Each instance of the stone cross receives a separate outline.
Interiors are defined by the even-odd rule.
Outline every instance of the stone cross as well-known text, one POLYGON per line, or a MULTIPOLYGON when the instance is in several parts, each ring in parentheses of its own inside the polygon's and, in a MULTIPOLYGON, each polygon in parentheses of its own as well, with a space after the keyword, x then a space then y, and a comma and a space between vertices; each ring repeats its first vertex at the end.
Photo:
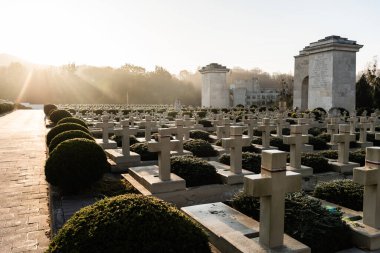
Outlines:
POLYGON ((102 129, 102 135, 103 143, 109 143, 108 139, 109 135, 109 128, 113 128, 114 127, 114 123, 110 122, 107 121, 109 121, 109 117, 106 115, 101 116, 102 122, 97 122, 95 126, 102 129))
POLYGON ((218 126, 223 125, 223 115, 219 114, 217 114, 215 119, 210 121, 212 122, 214 126, 218 126))
POLYGON ((250 145, 251 141, 249 137, 242 137, 244 126, 231 126, 230 130, 231 136, 230 134, 230 138, 222 138, 222 145, 226 150, 230 150, 230 169, 233 173, 237 174, 241 174, 242 172, 242 147, 245 147, 250 145))
POLYGON ((159 129, 158 130, 158 142, 154 141, 149 141, 148 144, 148 151, 153 152, 158 152, 159 178, 163 181, 171 180, 170 179, 171 168, 170 163, 170 151, 175 150, 178 148, 179 142, 178 140, 170 140, 172 129, 165 128, 161 128, 159 129))
POLYGON ((328 122, 327 127, 327 133, 331 135, 336 134, 338 134, 339 126, 338 122, 338 118, 334 117, 332 117, 331 119, 330 117, 330 122, 328 122))
MULTIPOLYGON (((309 118, 298 118, 297 120, 297 124, 302 126, 302 134, 307 135, 308 135, 308 131, 310 127, 309 122, 310 121, 309 118)), ((309 114, 306 114, 303 116, 307 115, 309 114)))
POLYGON ((144 121, 139 124, 145 127, 145 139, 146 141, 150 141, 151 139, 151 134, 152 128, 155 124, 155 122, 152 122, 151 116, 150 115, 146 115, 145 117, 145 121, 144 121))
POLYGON ((284 144, 286 144, 290 145, 290 167, 294 168, 295 169, 300 169, 301 167, 301 155, 302 149, 304 144, 308 142, 309 136, 303 134, 303 126, 299 125, 291 125, 290 127, 291 131, 291 135, 289 136, 283 136, 283 140, 284 144))
POLYGON ((371 227, 379 229, 380 227, 380 147, 367 147, 366 150, 366 156, 365 167, 354 168, 353 173, 353 181, 362 185, 364 185, 363 208, 363 223, 371 227))
POLYGON ((175 121, 175 125, 176 127, 170 129, 173 129, 176 136, 176 140, 178 140, 179 141, 178 148, 177 147, 178 154, 182 154, 183 152, 183 140, 188 140, 189 138, 189 134, 190 128, 186 127, 184 127, 184 121, 181 119, 176 119, 175 121))
POLYGON ((189 115, 187 114, 185 115, 184 116, 183 123, 185 124, 182 124, 186 127, 190 127, 194 125, 194 122, 191 120, 189 115))
POLYGON ((270 145, 270 131, 271 131, 275 129, 275 126, 270 124, 270 119, 268 118, 263 118, 262 120, 262 124, 258 126, 258 130, 262 132, 262 147, 264 148, 268 148, 270 145))
POLYGON ((278 247, 283 245, 284 233, 285 198, 285 193, 299 191, 301 188, 301 175, 298 173, 286 171, 286 164, 287 154, 284 152, 276 150, 266 150, 262 152, 261 173, 262 174, 245 176, 244 181, 244 192, 255 197, 260 197, 260 213, 259 242, 264 245, 270 248, 278 247))
POLYGON ((366 139, 367 135, 367 131, 370 126, 369 127, 369 123, 367 117, 360 117, 360 123, 358 125, 360 130, 360 134, 359 141, 361 143, 366 143, 367 141, 366 139))
POLYGON ((342 124, 340 125, 339 126, 339 134, 336 134, 332 135, 332 143, 338 143, 338 162, 343 164, 347 164, 349 161, 349 148, 350 142, 355 141, 356 139, 356 135, 350 133, 350 126, 346 124, 342 124))
POLYGON ((138 131, 138 129, 136 128, 130 128, 129 125, 129 120, 123 120, 121 121, 122 129, 119 129, 115 130, 115 135, 118 136, 122 136, 122 152, 124 156, 129 156, 130 154, 130 135, 136 135, 138 131))
POLYGON ((356 127, 358 120, 359 119, 355 116, 353 115, 348 118, 348 119, 350 126, 350 134, 355 134, 356 132, 356 127))
POLYGON ((254 119, 252 115, 247 115, 247 119, 244 119, 243 123, 247 125, 248 131, 248 135, 251 141, 253 138, 254 129, 257 125, 257 119, 254 119))
POLYGON ((282 138, 283 134, 282 136, 282 131, 284 127, 288 126, 288 124, 285 119, 282 118, 282 114, 279 114, 277 119, 274 119, 274 122, 276 126, 276 136, 280 138, 282 138))
POLYGON ((230 119, 228 118, 224 118, 222 121, 223 126, 217 126, 217 138, 219 139, 224 138, 230 136, 230 119))
POLYGON ((375 131, 375 129, 377 122, 378 118, 376 113, 372 113, 370 117, 369 116, 370 130, 368 130, 372 133, 376 132, 375 131))

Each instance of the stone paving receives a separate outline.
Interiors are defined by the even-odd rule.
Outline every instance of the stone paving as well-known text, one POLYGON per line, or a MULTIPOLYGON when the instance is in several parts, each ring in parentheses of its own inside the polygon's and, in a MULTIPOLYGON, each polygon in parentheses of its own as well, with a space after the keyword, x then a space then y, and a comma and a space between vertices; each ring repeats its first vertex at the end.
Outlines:
POLYGON ((0 253, 15 252, 44 252, 47 248, 49 241, 48 235, 50 231, 49 222, 48 195, 48 186, 44 174, 44 163, 46 159, 45 138, 45 134, 44 115, 42 110, 18 110, 0 117, 0 253))

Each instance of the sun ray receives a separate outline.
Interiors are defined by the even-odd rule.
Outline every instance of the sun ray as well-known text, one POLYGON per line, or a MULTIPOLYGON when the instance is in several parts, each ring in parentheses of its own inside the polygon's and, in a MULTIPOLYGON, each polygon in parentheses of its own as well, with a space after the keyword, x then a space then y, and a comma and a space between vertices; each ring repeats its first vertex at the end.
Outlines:
POLYGON ((26 90, 27 90, 28 87, 31 82, 31 80, 33 76, 34 70, 32 69, 30 70, 29 71, 23 84, 19 94, 18 95, 15 102, 17 103, 21 103, 26 90))

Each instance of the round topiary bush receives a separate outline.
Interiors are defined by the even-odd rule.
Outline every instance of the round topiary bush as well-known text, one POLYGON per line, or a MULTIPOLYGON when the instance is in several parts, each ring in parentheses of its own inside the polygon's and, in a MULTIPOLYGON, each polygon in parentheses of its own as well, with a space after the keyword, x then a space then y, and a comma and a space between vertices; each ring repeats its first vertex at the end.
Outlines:
POLYGON ((154 152, 149 152, 147 143, 136 143, 132 145, 131 144, 130 149, 131 151, 137 153, 141 156, 141 160, 144 161, 158 160, 158 153, 154 152))
POLYGON ((349 161, 359 163, 361 167, 365 165, 365 160, 366 150, 364 149, 360 149, 360 150, 349 152, 349 161))
MULTIPOLYGON (((118 147, 122 147, 122 136, 111 135, 110 139, 115 141, 116 142, 118 147)), ((129 137, 130 145, 132 145, 136 143, 138 143, 138 142, 137 138, 133 135, 130 135, 129 137)))
POLYGON ((214 150, 211 144, 206 141, 198 139, 194 139, 196 140, 189 140, 185 141, 183 145, 184 149, 189 151, 193 153, 194 156, 201 157, 213 157, 218 155, 218 152, 214 150))
MULTIPOLYGON (((257 174, 259 174, 261 171, 261 155, 253 153, 245 152, 243 152, 242 155, 242 168, 253 172, 257 174)), ((230 165, 230 155, 228 154, 224 154, 219 158, 219 162, 228 165, 230 165)))
POLYGON ((209 140, 209 133, 207 131, 199 130, 192 130, 189 132, 190 138, 195 139, 201 139, 207 141, 209 140))
POLYGON ((324 150, 328 148, 327 141, 326 143, 325 139, 317 137, 311 136, 309 136, 309 139, 308 144, 313 145, 315 151, 316 150, 324 150))
POLYGON ((86 128, 88 128, 88 127, 85 121, 82 120, 77 118, 71 117, 66 117, 68 118, 64 118, 59 121, 58 121, 57 125, 59 125, 65 123, 73 123, 78 124, 86 128))
POLYGON ((94 141, 94 138, 89 134, 80 130, 70 130, 61 133, 55 136, 51 141, 49 147, 49 153, 50 153, 62 142, 66 140, 78 138, 82 138, 94 141))
POLYGON ((213 166, 203 159, 191 156, 177 156, 171 158, 171 172, 177 175, 186 180, 186 186, 189 187, 204 185, 220 183, 220 179, 218 175, 214 166, 213 166))
POLYGON ((202 125, 204 126, 202 127, 212 127, 212 125, 211 121, 202 119, 203 120, 199 120, 198 123, 202 125))
POLYGON ((53 104, 45 104, 43 108, 44 112, 45 115, 48 116, 49 116, 52 111, 57 109, 57 106, 53 104))
POLYGON ((363 186, 360 185, 348 179, 344 179, 342 180, 336 180, 325 182, 318 183, 314 190, 314 196, 321 199, 358 211, 362 211, 363 207, 363 186))
POLYGON ((312 167, 313 169, 313 173, 321 173, 326 172, 331 170, 331 168, 329 164, 327 159, 320 155, 315 153, 303 153, 301 156, 301 164, 307 166, 312 167))
MULTIPOLYGON (((351 247, 350 230, 347 224, 342 220, 343 214, 339 209, 332 212, 323 207, 320 201, 309 197, 304 193, 299 193, 287 194, 285 201, 285 225, 284 232, 295 239, 305 244, 310 247, 313 253, 331 253, 351 247)), ((247 215, 259 220, 260 199, 242 194, 235 196, 232 202, 232 206, 236 209, 247 215)))
POLYGON ((334 160, 338 159, 338 151, 336 150, 324 150, 326 151, 322 151, 318 152, 318 154, 326 158, 330 159, 334 159, 334 160))
POLYGON ((153 197, 131 194, 127 194, 101 200, 90 206, 83 208, 72 216, 60 230, 51 242, 47 252, 51 253, 60 252, 75 252, 108 253, 129 252, 152 253, 175 253, 179 252, 188 253, 210 253, 207 236, 198 225, 172 205, 153 197))
POLYGON ((79 130, 87 133, 90 134, 89 130, 86 128, 80 125, 73 123, 64 123, 54 127, 47 133, 46 140, 46 144, 49 146, 52 139, 57 135, 63 132, 70 130, 79 130))
POLYGON ((61 119, 69 117, 73 117, 72 116, 69 111, 63 110, 54 110, 54 112, 53 110, 49 116, 49 119, 55 124, 57 124, 61 119))
POLYGON ((310 134, 314 136, 317 136, 323 133, 322 129, 318 127, 313 127, 308 130, 308 134, 310 134))
POLYGON ((327 143, 331 141, 331 135, 327 133, 323 133, 319 135, 316 137, 322 139, 327 143))
POLYGON ((45 164, 45 172, 46 180, 53 185, 59 187, 64 193, 74 193, 89 186, 93 183, 101 179, 104 173, 110 170, 110 166, 107 160, 106 155, 101 147, 93 141, 87 139, 79 138, 77 139, 71 139, 64 141, 57 146, 50 155, 45 164))
POLYGON ((290 150, 290 145, 286 144, 284 144, 282 138, 276 137, 270 137, 270 146, 273 146, 278 148, 279 150, 289 152, 290 150))

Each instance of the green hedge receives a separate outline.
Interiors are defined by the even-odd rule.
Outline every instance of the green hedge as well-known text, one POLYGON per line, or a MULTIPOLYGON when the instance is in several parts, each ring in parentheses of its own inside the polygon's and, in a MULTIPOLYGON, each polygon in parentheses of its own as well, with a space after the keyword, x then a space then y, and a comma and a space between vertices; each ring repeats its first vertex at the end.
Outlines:
POLYGON ((56 124, 61 120, 64 118, 72 117, 71 113, 65 110, 54 110, 50 113, 49 118, 54 124, 56 124))
POLYGON ((365 160, 366 150, 364 149, 360 149, 360 150, 349 152, 349 161, 357 163, 359 163, 361 167, 365 165, 365 160))
POLYGON ((70 139, 62 142, 55 148, 48 158, 45 165, 45 172, 46 180, 51 184, 60 188, 64 193, 75 193, 86 188, 95 182, 101 179, 104 173, 110 171, 110 167, 106 155, 101 147, 93 141, 81 138, 82 139, 70 139))
POLYGON ((14 104, 9 102, 4 102, 6 103, 0 103, 0 114, 6 113, 10 112, 14 110, 15 106, 14 104))
POLYGON ((315 151, 316 150, 323 150, 328 149, 328 147, 327 143, 325 139, 319 137, 309 136, 309 139, 308 144, 313 145, 315 151))
POLYGON ((331 171, 331 168, 329 164, 328 165, 328 160, 322 156, 316 153, 303 153, 301 156, 301 164, 307 166, 312 167, 313 169, 313 173, 321 173, 329 171, 331 171))
POLYGON ((48 116, 49 116, 52 111, 57 109, 57 106, 53 104, 45 104, 43 108, 44 112, 45 115, 48 116))
POLYGON ((57 125, 59 125, 65 123, 73 123, 78 124, 86 128, 88 128, 88 127, 85 121, 82 120, 77 118, 71 117, 66 117, 68 118, 64 118, 59 121, 58 121, 57 125))
POLYGON ((130 149, 131 151, 137 153, 141 156, 141 160, 144 161, 158 160, 158 153, 154 152, 149 152, 147 143, 136 143, 132 145, 131 144, 130 149))
POLYGON ((212 121, 201 119, 203 120, 199 120, 198 123, 202 125, 204 126, 202 127, 212 127, 213 126, 211 122, 212 121))
MULTIPOLYGON (((242 155, 242 168, 246 169, 255 173, 258 174, 261 172, 261 155, 253 153, 245 152, 243 152, 242 155)), ((224 154, 219 158, 219 162, 228 165, 230 165, 230 155, 228 154, 224 154)))
POLYGON ((190 138, 195 139, 201 139, 207 141, 209 140, 209 133, 207 131, 199 130, 191 130, 189 133, 190 138))
POLYGON ((55 136, 51 141, 49 147, 49 153, 50 153, 62 142, 66 140, 78 138, 83 138, 94 141, 94 138, 89 134, 80 130, 70 130, 61 133, 55 136))
POLYGON ((217 151, 213 149, 212 145, 206 141, 198 139, 194 139, 196 140, 189 140, 185 141, 183 145, 184 149, 189 151, 192 152, 194 156, 201 157, 213 157, 218 155, 218 153, 217 151))
POLYGON ((341 180, 335 180, 327 182, 318 183, 314 190, 314 196, 321 199, 343 206, 354 210, 361 211, 363 210, 363 186, 360 185, 348 179, 341 180))
POLYGON ((151 253, 175 253, 179 252, 188 253, 211 253, 208 243, 207 236, 198 225, 172 205, 153 197, 144 196, 132 194, 127 194, 115 197, 103 199, 90 206, 83 208, 72 216, 60 230, 51 242, 47 252, 51 253, 60 252, 74 252, 109 253, 128 252, 151 253))
MULTIPOLYGON (((346 223, 342 219, 343 213, 339 210, 331 212, 324 208, 318 200, 310 198, 304 193, 295 193, 286 195, 285 206, 285 233, 310 247, 313 253, 331 253, 351 247, 350 232, 349 228, 346 223)), ((242 194, 235 196, 231 205, 236 209, 247 215, 259 221, 259 212, 260 204, 259 199, 242 194)))
MULTIPOLYGON (((118 147, 122 147, 122 139, 123 137, 121 136, 111 135, 110 139, 115 141, 116 142, 118 147)), ((136 143, 138 143, 138 142, 137 138, 133 135, 130 135, 129 137, 130 145, 132 145, 136 143)))
POLYGON ((52 139, 59 134, 66 131, 73 130, 79 130, 87 133, 90 134, 89 130, 86 128, 80 125, 73 123, 64 123, 54 127, 47 133, 46 140, 46 144, 49 146, 52 139))
POLYGON ((177 156, 171 158, 171 172, 177 175, 186 180, 186 186, 189 187, 204 185, 221 183, 220 178, 217 173, 215 167, 213 166, 203 159, 191 156, 177 156))
POLYGON ((326 151, 322 151, 318 152, 318 154, 326 158, 330 159, 334 159, 334 160, 338 159, 338 151, 336 150, 324 150, 326 151))

